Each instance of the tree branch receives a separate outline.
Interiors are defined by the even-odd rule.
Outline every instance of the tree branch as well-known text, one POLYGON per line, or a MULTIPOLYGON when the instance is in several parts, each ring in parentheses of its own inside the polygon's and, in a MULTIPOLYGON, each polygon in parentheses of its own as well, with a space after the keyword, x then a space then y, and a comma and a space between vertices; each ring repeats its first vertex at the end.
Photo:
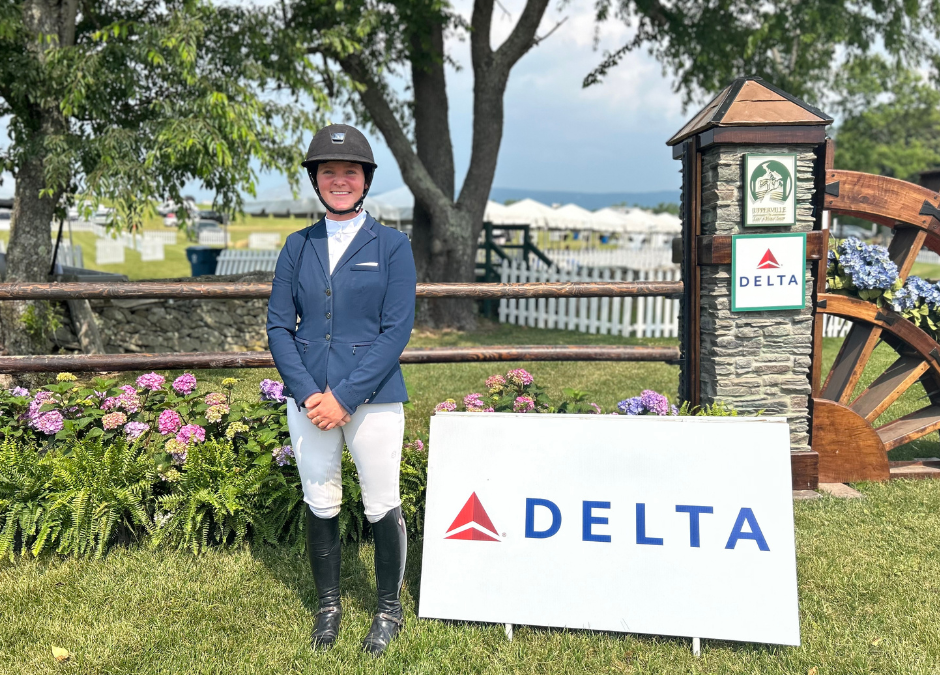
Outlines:
POLYGON ((472 22, 471 49, 474 72, 474 104, 473 133, 470 165, 457 202, 458 208, 482 215, 492 184, 502 137, 504 118, 504 95, 510 71, 517 61, 536 44, 535 35, 548 4, 548 0, 528 0, 520 18, 507 40, 494 52, 490 49, 489 36, 494 0, 475 0, 472 22))
POLYGON ((418 157, 381 89, 368 70, 356 55, 350 55, 339 60, 341 67, 351 78, 366 87, 358 93, 360 98, 391 150, 399 166, 404 180, 417 200, 434 215, 446 218, 454 203, 447 197, 435 183, 418 157))
POLYGON ((507 78, 510 70, 520 58, 524 55, 536 44, 535 34, 547 8, 548 0, 528 0, 520 18, 510 35, 496 51, 495 62, 507 78))

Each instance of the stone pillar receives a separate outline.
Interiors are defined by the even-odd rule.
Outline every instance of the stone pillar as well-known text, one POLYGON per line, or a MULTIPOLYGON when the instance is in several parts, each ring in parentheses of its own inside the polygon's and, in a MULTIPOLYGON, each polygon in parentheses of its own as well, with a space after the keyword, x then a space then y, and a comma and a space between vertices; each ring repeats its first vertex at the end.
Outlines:
POLYGON ((667 143, 674 148, 674 157, 682 160, 683 278, 686 288, 681 314, 682 354, 681 398, 700 405, 721 401, 744 413, 762 411, 767 415, 788 417, 791 433, 791 451, 810 450, 810 398, 812 391, 812 363, 817 264, 807 263, 805 309, 752 312, 731 312, 731 264, 704 264, 699 258, 703 238, 711 235, 768 234, 783 232, 807 232, 821 228, 821 194, 825 172, 825 126, 833 121, 829 116, 757 78, 740 78, 728 86, 667 143), (796 225, 784 227, 744 227, 745 178, 744 157, 748 154, 796 154, 796 225))
MULTIPOLYGON (((809 450, 809 419, 808 404, 811 391, 810 373, 813 335, 813 291, 815 283, 812 265, 806 265, 806 307, 802 310, 731 313, 731 265, 700 266, 700 403, 723 401, 743 413, 763 410, 766 415, 787 416, 791 432, 791 451, 809 450)), ((806 232, 814 229, 815 178, 817 158, 811 145, 761 146, 739 145, 715 145, 702 152, 701 201, 701 235, 746 233, 742 225, 744 209, 743 162, 745 153, 779 154, 797 153, 796 199, 797 203, 797 225, 785 228, 747 228, 747 233, 806 232)))

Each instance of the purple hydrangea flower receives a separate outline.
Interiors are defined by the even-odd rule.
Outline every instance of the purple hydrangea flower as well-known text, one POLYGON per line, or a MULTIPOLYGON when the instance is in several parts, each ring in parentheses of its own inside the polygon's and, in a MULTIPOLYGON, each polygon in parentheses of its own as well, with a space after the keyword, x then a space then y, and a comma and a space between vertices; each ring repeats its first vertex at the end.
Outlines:
POLYGON ((435 407, 434 412, 449 412, 456 411, 457 407, 456 402, 452 399, 448 399, 438 404, 435 407))
POLYGON ((60 412, 55 410, 40 414, 33 422, 33 426, 38 430, 48 435, 54 435, 63 429, 64 423, 64 419, 60 412))
POLYGON ((171 455, 174 463, 178 464, 182 464, 186 461, 187 455, 187 448, 186 444, 181 442, 174 438, 167 441, 164 447, 165 451, 169 452, 171 455))
POLYGON ((197 383, 195 376, 189 373, 185 373, 175 379, 172 385, 173 389, 178 393, 184 395, 188 395, 196 389, 197 383))
POLYGON ((261 399, 267 401, 275 401, 281 403, 286 401, 286 398, 283 394, 284 384, 278 381, 267 379, 261 381, 260 385, 261 399))
POLYGON ((21 397, 25 396, 29 396, 29 390, 22 387, 17 386, 10 390, 9 389, 9 393, 13 396, 21 397))
POLYGON ((133 421, 127 423, 124 428, 125 433, 128 439, 136 439, 149 429, 149 424, 141 422, 133 421))
POLYGON ((121 401, 119 397, 107 397, 102 403, 100 407, 103 410, 113 410, 117 408, 121 405, 121 401))
POLYGON ((169 409, 162 411, 158 419, 158 430, 161 434, 165 435, 177 432, 182 425, 183 421, 181 417, 176 411, 169 409))
POLYGON ((210 406, 218 405, 226 403, 226 398, 225 394, 217 392, 213 392, 206 395, 204 400, 207 405, 210 406))
POLYGON ((190 441, 205 442, 205 429, 199 425, 189 424, 181 427, 175 438, 182 443, 189 443, 190 441))
POLYGON ((535 402, 530 396, 520 396, 515 399, 513 406, 513 411, 517 413, 525 413, 533 411, 535 408, 535 402))
POLYGON ((480 412, 485 406, 483 399, 482 394, 478 393, 471 393, 466 396, 463 401, 466 409, 469 412, 480 412))
POLYGON ((119 405, 129 413, 135 413, 139 411, 141 406, 141 401, 136 392, 130 392, 126 391, 118 397, 119 405))
POLYGON ((162 389, 166 378, 152 371, 151 373, 139 376, 136 381, 137 386, 152 391, 156 391, 162 389))
POLYGON ((664 396, 651 390, 644 390, 641 394, 640 398, 642 404, 648 413, 662 416, 669 414, 669 406, 668 399, 664 396))
POLYGON ((32 420, 39 415, 39 410, 43 404, 52 403, 55 401, 53 393, 48 391, 38 391, 28 407, 27 417, 32 420))
POLYGON ((533 376, 525 370, 520 368, 509 371, 506 376, 506 380, 510 383, 516 386, 522 386, 522 387, 530 385, 534 380, 533 376))
POLYGON ((105 430, 112 430, 125 424, 127 420, 125 413, 117 411, 119 412, 112 412, 102 417, 102 425, 105 430))
POLYGON ((506 380, 502 376, 497 374, 489 377, 485 380, 485 386, 492 392, 499 391, 506 384, 506 380))
POLYGON ((290 463, 290 460, 294 458, 293 450, 291 445, 286 445, 272 450, 273 457, 278 466, 283 466, 290 463))

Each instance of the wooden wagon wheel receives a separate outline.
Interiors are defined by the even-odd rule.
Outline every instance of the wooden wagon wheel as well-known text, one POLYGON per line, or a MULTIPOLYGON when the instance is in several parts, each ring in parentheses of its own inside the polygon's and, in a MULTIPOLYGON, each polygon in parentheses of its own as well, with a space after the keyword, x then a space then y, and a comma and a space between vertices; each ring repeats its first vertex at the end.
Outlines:
MULTIPOLYGON (((922 330, 890 309, 876 307, 873 303, 834 294, 820 293, 817 298, 817 312, 848 319, 852 325, 825 382, 813 392, 813 449, 819 453, 819 482, 844 482, 864 480, 886 480, 892 473, 887 456, 887 451, 940 429, 940 345, 922 330), (927 394, 920 409, 888 423, 877 425, 878 418, 905 392, 918 381, 922 384, 927 394), (866 388, 855 397, 855 389, 876 347, 880 343, 888 344, 897 354, 897 358, 866 388)), ((831 170, 827 172, 825 207, 833 212, 856 216, 890 227, 894 230, 888 253, 905 281, 922 247, 940 253, 940 194, 904 181, 861 173, 831 170)), ((815 359, 821 358, 821 344, 817 342, 815 359)), ((936 471, 928 467, 917 467, 925 472, 936 471)), ((898 467, 897 473, 913 473, 898 467)))

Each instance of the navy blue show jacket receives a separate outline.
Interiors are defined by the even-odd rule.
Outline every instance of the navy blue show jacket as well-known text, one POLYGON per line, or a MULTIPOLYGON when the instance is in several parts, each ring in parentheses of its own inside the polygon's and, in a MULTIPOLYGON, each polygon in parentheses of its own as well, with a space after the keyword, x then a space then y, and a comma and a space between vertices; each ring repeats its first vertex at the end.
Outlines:
POLYGON ((407 393, 398 360, 409 340, 414 321, 416 289, 416 274, 410 242, 405 234, 379 224, 369 214, 330 275, 327 235, 325 220, 289 235, 278 257, 268 309, 266 330, 271 353, 285 385, 285 394, 294 398, 299 411, 310 395, 323 391, 328 384, 337 401, 351 414, 362 404, 408 401, 407 393))

